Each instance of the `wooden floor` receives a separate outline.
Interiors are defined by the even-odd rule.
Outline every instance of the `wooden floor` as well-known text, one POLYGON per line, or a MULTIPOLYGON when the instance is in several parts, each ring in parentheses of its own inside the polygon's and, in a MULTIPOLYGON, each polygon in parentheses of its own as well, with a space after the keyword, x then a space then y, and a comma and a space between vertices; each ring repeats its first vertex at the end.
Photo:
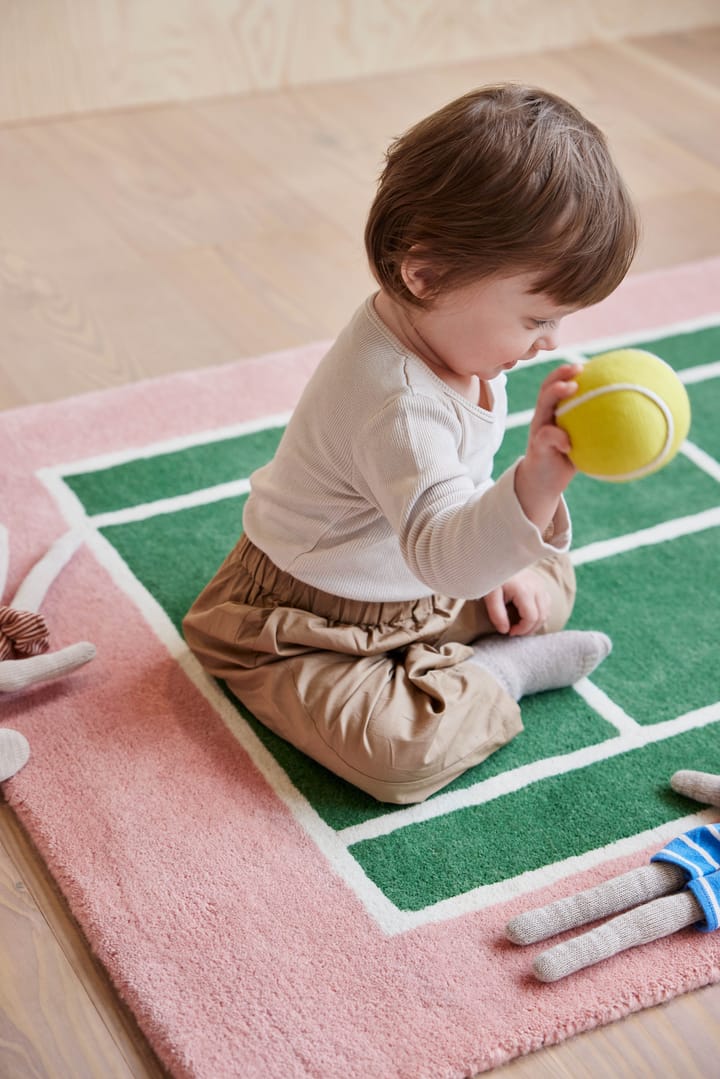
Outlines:
MULTIPOLYGON (((476 84, 510 78, 539 83, 570 98, 605 128, 641 209, 645 234, 634 272, 720 254, 720 27, 669 37, 652 37, 271 94, 0 127, 0 409, 43 401, 168 372, 216 364, 334 335, 371 286, 360 246, 363 223, 387 141, 420 116, 476 84)), ((153 1077, 163 1072, 95 961, 31 845, 6 804, 0 802, 0 1073, 3 1079, 153 1077)), ((720 986, 704 989, 515 1062, 500 1071, 510 1079, 561 1077, 712 1077, 720 1075, 720 986)))

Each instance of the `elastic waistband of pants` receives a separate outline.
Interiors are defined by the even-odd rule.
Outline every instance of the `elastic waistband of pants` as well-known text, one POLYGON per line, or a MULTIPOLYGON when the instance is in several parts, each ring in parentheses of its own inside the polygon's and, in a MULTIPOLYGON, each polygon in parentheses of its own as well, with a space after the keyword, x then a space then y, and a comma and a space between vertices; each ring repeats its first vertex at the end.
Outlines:
POLYGON ((234 556, 263 592, 263 605, 289 606, 310 612, 334 622, 357 626, 393 625, 410 621, 422 624, 434 613, 443 610, 449 614, 461 601, 431 595, 413 600, 398 602, 371 602, 337 596, 300 581, 288 572, 282 570, 244 534, 235 548, 234 556))

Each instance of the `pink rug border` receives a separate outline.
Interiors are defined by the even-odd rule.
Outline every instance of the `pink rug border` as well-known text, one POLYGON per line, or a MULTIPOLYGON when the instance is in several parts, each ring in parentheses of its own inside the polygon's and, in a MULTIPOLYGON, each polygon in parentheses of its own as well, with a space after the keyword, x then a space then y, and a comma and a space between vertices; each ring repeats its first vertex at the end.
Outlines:
MULTIPOLYGON (((501 933, 508 917, 529 904, 518 900, 389 938, 384 937, 139 614, 87 549, 82 549, 54 587, 44 608, 57 646, 85 636, 98 645, 98 659, 71 679, 4 701, 3 723, 25 732, 32 747, 31 761, 5 788, 6 796, 35 841, 89 940, 165 1064, 177 1077, 292 1076, 437 1079, 466 1076, 720 978, 720 940, 692 930, 617 958, 554 986, 539 986, 527 974, 537 948, 517 949, 501 933)), ((10 589, 66 524, 35 473, 36 469, 285 411, 294 401, 325 348, 320 342, 303 348, 0 414, 0 450, 4 463, 4 521, 11 529, 10 589)), ((717 310, 720 259, 631 278, 604 304, 567 320, 566 346, 610 333, 617 335, 704 316, 717 310)), ((640 863, 635 854, 544 889, 536 897, 539 903, 640 863)))

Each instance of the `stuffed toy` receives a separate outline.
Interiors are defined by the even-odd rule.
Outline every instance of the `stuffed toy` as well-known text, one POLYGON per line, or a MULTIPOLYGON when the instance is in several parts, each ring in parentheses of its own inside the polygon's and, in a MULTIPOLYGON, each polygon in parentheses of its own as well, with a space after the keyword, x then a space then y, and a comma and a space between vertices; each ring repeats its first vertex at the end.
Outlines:
MULTIPOLYGON (((625 950, 669 935, 693 924, 703 931, 715 930, 720 923, 720 824, 710 824, 695 828, 675 838, 651 858, 650 863, 588 890, 521 914, 509 922, 505 933, 513 943, 527 945, 609 915, 619 915, 598 927, 541 953, 534 961, 533 970, 539 981, 552 982, 625 950)), ((694 771, 679 771, 672 776, 671 785, 676 792, 705 803, 720 807, 720 776, 694 771)))
MULTIPOLYGON (((95 654, 95 647, 87 641, 79 642, 54 652, 50 652, 47 625, 38 610, 50 586, 77 549, 81 540, 79 533, 68 532, 58 540, 32 568, 7 606, 0 603, 0 693, 15 693, 39 683, 65 675, 91 660, 95 654)), ((0 783, 14 774, 28 761, 30 751, 28 742, 20 732, 3 727, 0 731, 0 783)), ((9 558, 9 542, 7 529, 0 524, 0 600, 4 594, 9 558)))

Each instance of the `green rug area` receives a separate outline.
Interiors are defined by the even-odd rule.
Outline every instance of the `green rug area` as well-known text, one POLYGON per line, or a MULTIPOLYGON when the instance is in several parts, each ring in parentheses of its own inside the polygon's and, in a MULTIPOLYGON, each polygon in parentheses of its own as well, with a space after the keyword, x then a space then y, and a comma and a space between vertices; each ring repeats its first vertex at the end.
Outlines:
POLYGON ((285 427, 269 427, 252 433, 214 440, 210 434, 208 442, 177 450, 145 456, 120 464, 90 472, 66 476, 65 481, 78 498, 89 515, 95 515, 183 495, 212 486, 247 478, 252 471, 266 463, 273 456, 285 427))
POLYGON ((615 644, 611 655, 593 675, 593 681, 641 725, 661 722, 717 702, 720 688, 717 661, 717 637, 718 615, 714 604, 708 601, 708 582, 717 580, 719 556, 718 531, 714 528, 581 566, 577 568, 578 596, 571 623, 575 628, 592 626, 606 631, 615 644))
POLYGON ((716 460, 720 459, 720 424, 718 420, 718 410, 720 406, 720 377, 689 386, 688 391, 692 409, 692 426, 690 434, 691 439, 703 450, 716 460))
MULTIPOLYGON (((646 350, 658 356, 679 372, 694 367, 717 362, 720 357, 720 326, 714 325, 703 328, 633 343, 630 347, 646 350)), ((588 356, 598 354, 587 352, 588 356)))
MULTIPOLYGON (((660 473, 630 484, 607 484, 577 476, 567 493, 574 526, 574 551, 585 547, 577 569, 579 589, 572 626, 606 630, 614 641, 613 653, 591 678, 600 695, 585 697, 573 688, 539 695, 522 701, 524 732, 429 801, 421 820, 408 825, 399 808, 380 804, 336 777, 269 732, 233 700, 238 712, 321 818, 337 832, 353 827, 351 851, 366 873, 401 910, 413 911, 466 891, 593 850, 677 818, 696 808, 670 792, 667 779, 678 768, 720 769, 716 612, 708 597, 718 573, 718 532, 702 514, 718 509, 720 377, 708 366, 706 377, 688 386, 694 416, 689 439, 711 459, 706 466, 682 454, 660 473), (533 764, 535 778, 517 790, 483 802, 481 783, 533 764), (624 538, 625 549, 587 547, 624 538), (649 543, 635 533, 660 526, 649 543), (443 812, 443 798, 452 793, 453 811, 443 812), (694 517, 675 534, 673 521, 694 517), (522 842, 507 843, 508 834, 522 836, 522 842)), ((239 538, 245 494, 218 499, 213 487, 239 480, 241 492, 250 473, 273 455, 283 429, 272 423, 269 428, 203 440, 170 451, 141 453, 133 460, 65 478, 90 517, 116 511, 120 521, 100 530, 179 631, 184 613, 239 538), (152 507, 159 500, 188 495, 200 504, 152 507), (132 518, 122 524, 122 511, 133 507, 132 518)), ((720 353, 720 326, 648 341, 644 346, 682 369, 717 363, 720 353)), ((508 382, 511 413, 532 408, 539 384, 558 358, 513 372, 508 382)), ((524 452, 528 426, 510 427, 496 462, 498 474, 524 452)))
POLYGON ((137 578, 166 611, 179 633, 182 619, 193 601, 218 568, 242 532, 242 509, 247 496, 243 495, 153 516, 138 521, 103 527, 100 531, 118 551, 137 578), (175 552, 173 557, 168 557, 168 552, 175 552))
POLYGON ((477 887, 495 883, 606 845, 609 841, 626 838, 698 810, 696 805, 674 794, 668 786, 668 777, 680 767, 714 771, 720 770, 720 723, 607 759, 573 771, 536 782, 512 794, 396 830, 390 834, 357 843, 350 849, 368 875, 401 910, 417 910, 477 887))

